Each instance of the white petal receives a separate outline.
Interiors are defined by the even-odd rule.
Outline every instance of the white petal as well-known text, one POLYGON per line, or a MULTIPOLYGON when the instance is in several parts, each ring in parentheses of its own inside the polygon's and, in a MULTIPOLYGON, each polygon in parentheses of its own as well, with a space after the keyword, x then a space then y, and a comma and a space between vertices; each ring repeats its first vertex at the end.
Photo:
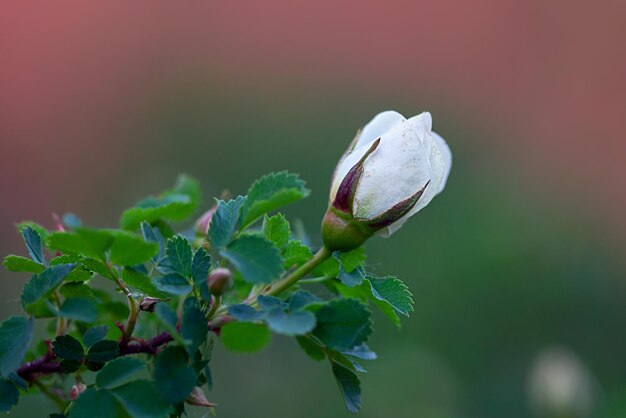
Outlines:
MULTIPOLYGON (((406 199, 413 195, 431 179, 431 169, 429 157, 413 126, 408 121, 404 121, 382 136, 380 145, 368 158, 365 163, 364 172, 356 192, 355 200, 354 215, 361 219, 372 219, 388 210, 401 201, 406 199)), ((363 149, 358 153, 362 156, 367 149, 363 149)))
POLYGON ((377 139, 392 128, 397 124, 405 120, 404 116, 397 112, 393 111, 385 111, 378 114, 367 124, 363 128, 355 145, 355 149, 363 146, 377 139))
POLYGON ((439 189, 439 193, 443 190, 445 186, 451 169, 452 159, 452 155, 449 147, 444 139, 440 135, 435 132, 431 132, 431 135, 435 143, 439 150, 443 160, 444 168, 444 173, 442 181, 439 189))
POLYGON ((413 127, 416 131, 421 141, 424 143, 427 137, 430 133, 432 129, 432 115, 428 112, 423 112, 420 114, 412 117, 408 120, 413 127))

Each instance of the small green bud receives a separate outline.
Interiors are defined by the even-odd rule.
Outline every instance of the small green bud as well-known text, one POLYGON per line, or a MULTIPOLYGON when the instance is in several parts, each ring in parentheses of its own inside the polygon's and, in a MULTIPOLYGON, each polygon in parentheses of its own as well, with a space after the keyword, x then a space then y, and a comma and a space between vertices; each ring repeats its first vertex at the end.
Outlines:
POLYGON ((369 228, 365 223, 355 220, 352 215, 337 209, 331 206, 328 209, 322 221, 322 234, 324 245, 329 251, 348 251, 360 247, 367 239, 371 237, 374 231, 369 228))
POLYGON ((207 283, 210 291, 212 295, 216 296, 220 296, 227 292, 232 286, 232 273, 229 269, 225 268, 218 268, 209 274, 207 278, 207 283))

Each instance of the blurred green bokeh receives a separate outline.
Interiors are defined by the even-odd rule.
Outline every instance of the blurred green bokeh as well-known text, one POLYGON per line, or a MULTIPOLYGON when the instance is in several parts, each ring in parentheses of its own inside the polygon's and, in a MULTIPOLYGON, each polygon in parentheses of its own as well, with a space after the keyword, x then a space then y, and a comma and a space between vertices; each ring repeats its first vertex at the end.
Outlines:
MULTIPOLYGON (((622 361, 626 348, 623 326, 626 315, 624 269, 600 230, 574 208, 575 196, 571 202, 555 201, 546 192, 520 178, 475 127, 467 127, 457 108, 433 107, 435 128, 449 141, 455 159, 447 189, 391 239, 374 239, 367 244, 368 264, 373 271, 402 277, 414 294, 416 312, 404 319, 401 331, 378 315, 371 347, 380 355, 377 361, 365 365, 370 372, 363 377, 363 417, 430 418, 512 418, 532 416, 527 389, 530 366, 538 353, 551 346, 563 346, 577 354, 592 377, 594 408, 588 416, 622 417, 626 412, 626 362, 622 361)), ((116 223, 118 214, 141 197, 169 186, 180 171, 200 178, 205 189, 205 207, 226 188, 235 193, 244 193, 251 182, 264 173, 286 169, 300 173, 314 193, 306 200, 289 207, 287 216, 301 218, 314 240, 319 241, 318 225, 326 206, 328 184, 334 165, 358 128, 389 103, 405 114, 418 114, 425 102, 392 102, 390 98, 347 91, 330 92, 293 89, 284 91, 228 89, 218 85, 191 81, 151 96, 128 129, 127 147, 102 191, 91 196, 79 214, 86 223, 101 226, 116 223)), ((272 345, 257 356, 243 356, 226 352, 218 343, 212 365, 215 388, 207 397, 219 404, 218 417, 348 417, 327 364, 311 362, 290 339, 275 337, 272 345)), ((11 417, 42 416, 49 406, 45 399, 23 397, 11 417)), ((6 299, 17 300, 23 281, 5 271, 0 272, 6 299)), ((18 311, 17 303, 2 308, 3 315, 18 311)), ((69 188, 60 192, 70 195, 82 192, 69 188)), ((22 254, 22 247, 10 250, 22 254)))

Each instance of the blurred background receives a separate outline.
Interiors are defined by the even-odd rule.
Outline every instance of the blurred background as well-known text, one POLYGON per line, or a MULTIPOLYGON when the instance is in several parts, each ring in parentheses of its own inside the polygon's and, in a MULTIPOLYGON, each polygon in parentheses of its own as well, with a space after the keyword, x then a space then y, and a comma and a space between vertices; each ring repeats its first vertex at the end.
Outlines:
MULTIPOLYGON (((434 127, 449 143, 455 159, 447 190, 389 240, 375 239, 367 245, 370 269, 402 278, 414 293, 415 311, 399 331, 379 317, 371 347, 380 355, 363 378, 363 417, 477 418, 524 417, 626 417, 626 264, 624 260, 626 195, 625 180, 626 55, 624 51, 626 3, 618 1, 495 1, 298 1, 273 0, 262 2, 2 2, 0 15, 0 254, 25 253, 13 223, 28 218, 52 227, 51 213, 76 212, 88 225, 116 226, 119 214, 142 197, 171 186, 178 172, 187 172, 203 181, 205 209, 224 188, 243 194, 254 179, 267 172, 285 169, 300 173, 314 192, 308 199, 289 208, 288 215, 300 217, 312 236, 319 240, 318 225, 324 211, 331 171, 356 130, 380 110, 395 109, 409 116, 427 109, 433 113, 434 127)), ((275 338, 271 346, 257 356, 233 355, 218 345, 213 366, 215 389, 209 394, 221 417, 348 417, 328 366, 311 362, 290 339, 275 338)), ((18 297, 26 277, 0 270, 1 317, 19 312, 18 297)), ((45 399, 23 398, 12 417, 42 416, 50 408, 45 399)))

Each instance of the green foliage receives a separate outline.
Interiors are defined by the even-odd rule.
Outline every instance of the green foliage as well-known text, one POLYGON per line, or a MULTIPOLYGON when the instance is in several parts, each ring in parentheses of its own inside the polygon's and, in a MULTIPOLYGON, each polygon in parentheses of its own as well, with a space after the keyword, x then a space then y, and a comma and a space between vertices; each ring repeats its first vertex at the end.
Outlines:
POLYGON ((242 226, 247 226, 256 220, 264 214, 272 211, 306 197, 310 194, 310 190, 306 189, 304 181, 300 180, 297 175, 284 172, 279 172, 264 176, 258 180, 253 184, 248 192, 248 196, 242 210, 242 226))
POLYGON ((0 377, 7 378, 18 369, 26 353, 27 348, 33 336, 33 321, 23 317, 12 316, 0 323, 0 377))
POLYGON ((188 277, 191 275, 192 253, 191 245, 188 240, 179 235, 177 235, 168 240, 167 245, 167 255, 169 262, 169 267, 176 273, 184 277, 188 277))
POLYGON ((330 302, 320 308, 316 311, 317 325, 312 334, 319 338, 327 347, 338 350, 347 350, 366 342, 372 331, 370 317, 370 313, 365 306, 355 299, 339 299, 330 302))
POLYGON ((45 259, 43 254, 42 239, 40 234, 37 230, 30 226, 29 226, 21 230, 21 232, 30 256, 32 260, 39 264, 46 265, 45 259))
POLYGON ((84 357, 84 350, 80 342, 73 337, 69 335, 63 335, 56 337, 52 344, 54 354, 60 359, 67 360, 82 361, 84 357))
POLYGON ((217 208, 211 219, 209 230, 209 239, 214 248, 223 248, 231 242, 240 225, 241 211, 243 206, 246 201, 246 197, 238 196, 237 198, 226 202, 222 200, 218 201, 217 208))
POLYGON ((245 280, 251 283, 269 283, 278 278, 283 269, 282 265, 283 263, 277 248, 270 242, 260 236, 246 235, 239 238, 233 242, 225 249, 221 251, 221 255, 232 263, 239 271, 245 280))
POLYGON ((359 362, 377 357, 365 344, 373 330, 367 303, 374 303, 395 322, 412 311, 411 293, 398 278, 372 276, 366 272, 364 248, 334 254, 323 262, 319 252, 314 258, 306 234, 295 228, 306 244, 292 237, 292 226, 282 213, 269 214, 310 194, 297 175, 282 172, 265 175, 251 186, 246 196, 218 202, 207 235, 185 231, 177 234, 170 222, 187 221, 199 204, 200 190, 197 181, 182 175, 174 188, 143 200, 122 214, 119 229, 98 229, 85 226, 74 214, 62 218, 67 230, 51 232, 32 222, 18 224, 30 258, 10 254, 2 262, 7 270, 32 273, 21 294, 20 303, 30 318, 12 317, 0 324, 0 411, 8 411, 18 402, 19 390, 30 391, 35 381, 51 393, 67 393, 63 379, 39 379, 50 372, 76 376, 91 384, 64 412, 49 416, 75 418, 109 417, 152 418, 179 418, 186 413, 185 403, 194 388, 213 385, 210 364, 215 337, 229 350, 238 353, 257 353, 271 342, 271 332, 295 338, 307 355, 318 362, 327 358, 349 411, 356 412, 361 404, 358 372, 365 371, 359 362), (233 283, 223 291, 208 286, 207 279, 216 268, 230 268, 233 283), (33 334, 34 318, 49 318, 46 328, 48 345, 41 343, 28 350, 33 334), (329 301, 301 287, 322 283, 335 295, 329 301), (34 361, 23 365, 24 357, 34 361))
POLYGON ((75 266, 75 264, 66 264, 62 265, 54 266, 48 268, 42 272, 33 276, 25 285, 21 295, 21 302, 22 306, 27 313, 33 313, 33 305, 50 295, 61 283, 75 266))
POLYGON ((99 371, 96 377, 96 385, 101 388, 112 389, 133 381, 136 376, 147 369, 144 361, 140 359, 132 357, 122 357, 109 362, 99 371))
POLYGON ((180 347, 168 347, 157 355, 153 375, 157 390, 161 396, 171 403, 175 404, 183 401, 191 392, 197 383, 197 374, 189 363, 188 355, 184 349, 180 347))
POLYGON ((289 222, 285 219, 284 215, 279 213, 271 217, 267 215, 264 216, 263 225, 262 229, 265 236, 269 241, 275 244, 275 246, 281 250, 288 244, 291 234, 289 222))
POLYGON ((134 207, 129 209, 124 212, 120 220, 120 225, 122 229, 133 230, 138 228, 142 222, 154 223, 159 220, 174 221, 181 221, 185 219, 195 211, 200 199, 200 190, 199 183, 190 177, 185 175, 180 175, 173 189, 168 190, 157 196, 151 196, 137 203, 134 207))
POLYGON ((45 266, 44 265, 25 257, 14 255, 9 255, 4 258, 3 265, 7 270, 15 272, 22 272, 39 273, 44 270, 45 266))
POLYGON ((14 384, 9 381, 0 378, 0 412, 7 412, 11 410, 13 406, 17 405, 19 397, 19 392, 17 388, 14 384))

